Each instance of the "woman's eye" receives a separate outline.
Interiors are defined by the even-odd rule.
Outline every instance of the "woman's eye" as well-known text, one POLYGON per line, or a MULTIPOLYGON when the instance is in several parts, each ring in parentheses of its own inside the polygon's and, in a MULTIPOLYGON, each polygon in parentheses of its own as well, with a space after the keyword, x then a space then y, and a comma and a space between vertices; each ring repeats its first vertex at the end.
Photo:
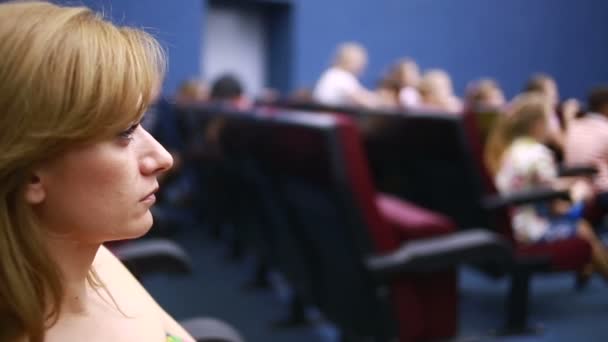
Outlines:
POLYGON ((135 124, 134 124, 131 126, 126 130, 120 133, 119 132, 119 137, 126 140, 130 140, 133 138, 133 134, 138 127, 139 127, 140 123, 139 122, 135 124))

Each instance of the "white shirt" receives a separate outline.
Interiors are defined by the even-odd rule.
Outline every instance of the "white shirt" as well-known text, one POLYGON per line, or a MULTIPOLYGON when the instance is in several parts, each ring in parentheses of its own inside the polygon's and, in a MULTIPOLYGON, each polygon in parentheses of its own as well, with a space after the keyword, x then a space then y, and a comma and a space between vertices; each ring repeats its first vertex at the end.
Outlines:
POLYGON ((354 75, 342 69, 335 67, 331 67, 322 74, 314 89, 313 96, 314 100, 320 103, 328 105, 347 105, 351 104, 350 97, 363 88, 362 86, 354 75))
POLYGON ((406 108, 419 107, 421 103, 421 97, 419 92, 416 88, 407 86, 401 89, 399 96, 400 104, 406 108))

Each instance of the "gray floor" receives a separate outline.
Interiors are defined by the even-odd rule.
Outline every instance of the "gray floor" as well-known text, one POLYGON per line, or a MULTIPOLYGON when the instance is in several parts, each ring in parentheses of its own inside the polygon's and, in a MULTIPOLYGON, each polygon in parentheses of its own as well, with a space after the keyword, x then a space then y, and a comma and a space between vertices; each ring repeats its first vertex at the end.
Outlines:
MULTIPOLYGON (((224 257, 226 251, 223 243, 211 240, 200 230, 193 229, 176 234, 175 239, 187 249, 194 261, 194 274, 186 277, 171 277, 159 275, 146 278, 143 283, 165 309, 179 319, 195 316, 210 316, 222 319, 237 327, 249 342, 267 341, 280 341, 298 342, 331 341, 332 330, 306 327, 280 331, 272 329, 270 322, 284 315, 284 305, 277 294, 271 291, 243 291, 241 287, 251 273, 251 263, 246 262, 236 263, 227 262, 224 257)), ((541 336, 531 337, 490 338, 483 334, 501 325, 503 314, 504 296, 507 289, 507 280, 496 281, 480 275, 472 270, 464 269, 461 273, 460 283, 461 295, 461 337, 482 336, 481 340, 516 341, 608 341, 608 288, 606 283, 599 278, 593 279, 589 287, 582 293, 576 293, 573 289, 573 278, 569 275, 554 275, 535 278, 533 282, 531 313, 531 321, 541 323, 546 330, 541 336)))

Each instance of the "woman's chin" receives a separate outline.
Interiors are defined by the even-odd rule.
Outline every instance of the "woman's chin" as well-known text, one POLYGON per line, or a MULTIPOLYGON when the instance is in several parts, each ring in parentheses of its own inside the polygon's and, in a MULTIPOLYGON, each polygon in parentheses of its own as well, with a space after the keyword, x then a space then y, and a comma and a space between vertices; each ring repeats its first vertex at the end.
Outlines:
POLYGON ((143 236, 149 232, 153 225, 154 221, 153 217, 150 211, 148 211, 142 219, 142 222, 133 230, 133 234, 136 235, 132 238, 138 238, 143 236))
POLYGON ((120 231, 118 233, 112 240, 128 240, 140 238, 149 232, 153 225, 153 219, 152 215, 149 211, 145 215, 140 218, 137 222, 133 222, 127 228, 120 231))

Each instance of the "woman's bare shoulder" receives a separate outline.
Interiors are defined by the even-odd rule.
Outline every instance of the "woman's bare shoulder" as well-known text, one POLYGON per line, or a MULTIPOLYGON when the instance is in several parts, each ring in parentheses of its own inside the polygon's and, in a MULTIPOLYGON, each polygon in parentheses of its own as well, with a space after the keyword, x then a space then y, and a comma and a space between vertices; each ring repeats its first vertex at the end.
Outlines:
POLYGON ((128 285, 136 279, 131 280, 132 276, 126 268, 115 255, 102 245, 99 249, 93 263, 93 269, 99 276, 103 282, 112 287, 116 287, 112 285, 120 282, 121 286, 128 285))
POLYGON ((106 285, 110 290, 115 289, 121 292, 121 295, 127 295, 126 299, 132 303, 134 300, 133 296, 136 296, 136 301, 140 307, 145 307, 151 313, 158 316, 164 327, 166 332, 174 334, 183 338, 189 338, 193 340, 189 334, 169 315, 164 311, 147 291, 131 273, 126 268, 118 258, 109 251, 106 247, 102 246, 99 250, 94 263, 95 268, 106 285))
POLYGON ((155 308, 155 304, 145 289, 117 257, 109 250, 105 246, 101 246, 98 251, 95 259, 93 263, 93 268, 108 291, 114 298, 119 305, 124 305, 129 307, 133 310, 148 310, 155 308))

